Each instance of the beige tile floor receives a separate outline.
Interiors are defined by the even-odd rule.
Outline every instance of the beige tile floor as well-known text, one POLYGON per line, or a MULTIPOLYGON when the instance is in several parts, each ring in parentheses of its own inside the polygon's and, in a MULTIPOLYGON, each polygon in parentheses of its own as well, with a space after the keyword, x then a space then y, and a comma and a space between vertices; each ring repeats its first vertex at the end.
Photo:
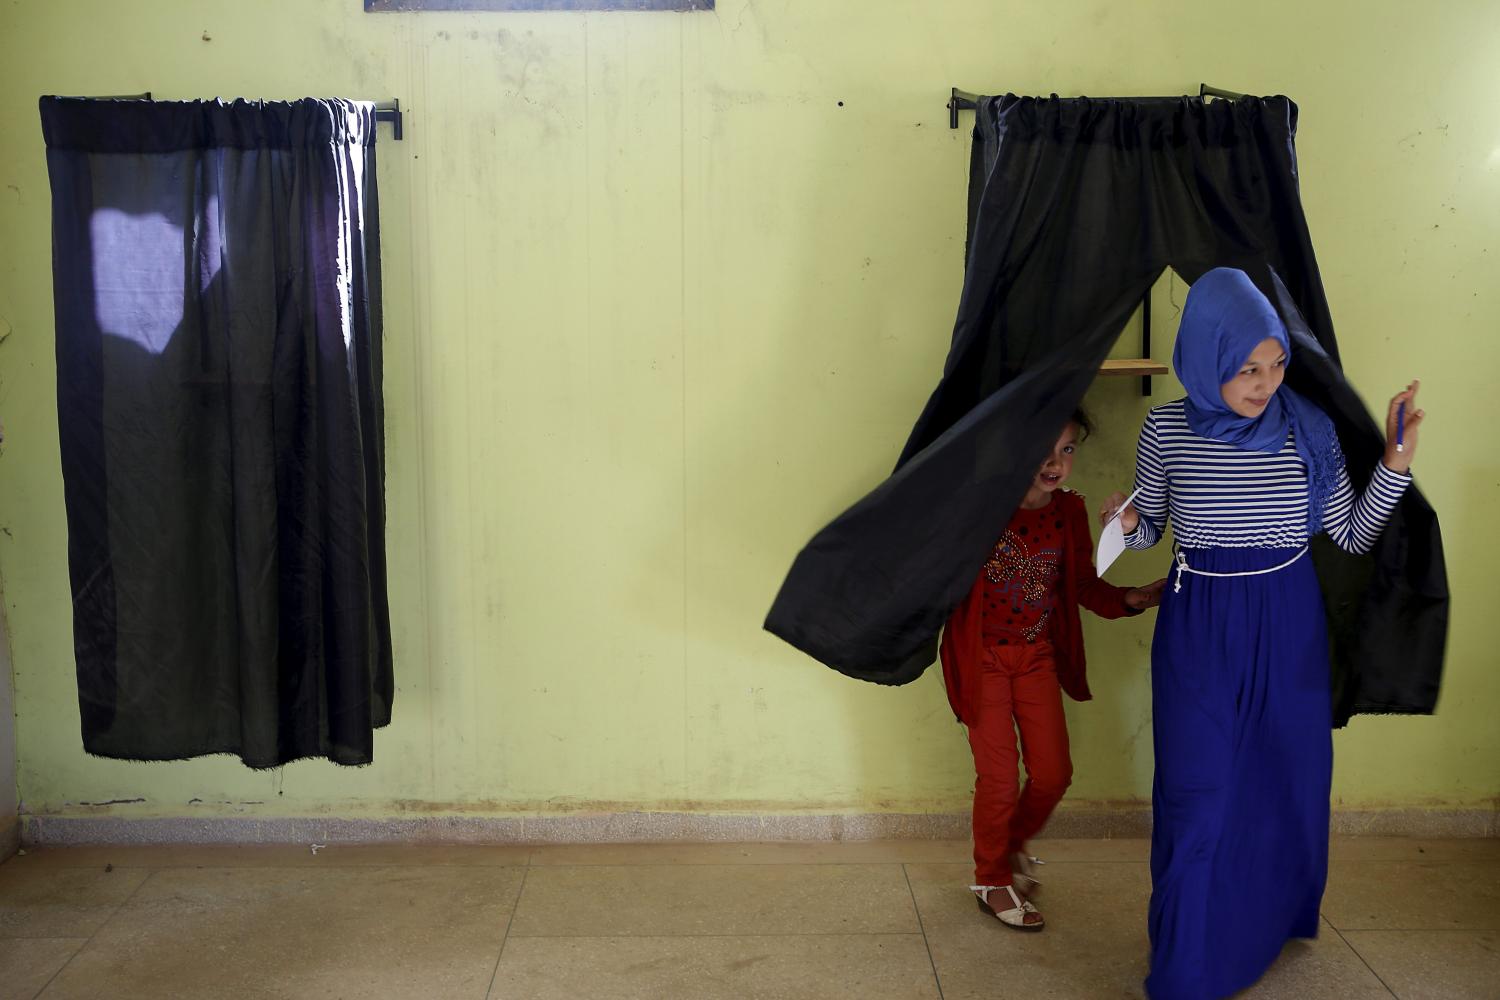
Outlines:
MULTIPOLYGON (((1035 845, 1047 860, 1044 933, 1021 935, 980 914, 967 893, 968 845, 960 842, 442 847, 330 846, 315 854, 307 847, 111 847, 32 850, 0 866, 0 998, 490 998, 494 1000, 727 998, 964 998, 1138 998, 1146 961, 1147 843, 1139 840, 1056 840, 1035 845)), ((1316 941, 1293 943, 1247 998, 1500 999, 1500 840, 1335 839, 1322 933, 1316 941)))

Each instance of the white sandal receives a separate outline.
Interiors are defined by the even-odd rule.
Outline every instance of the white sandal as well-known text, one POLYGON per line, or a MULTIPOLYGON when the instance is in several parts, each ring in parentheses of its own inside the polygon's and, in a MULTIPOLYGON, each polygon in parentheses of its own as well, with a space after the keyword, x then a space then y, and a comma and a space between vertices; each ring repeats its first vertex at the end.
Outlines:
POLYGON ((1007 926, 1024 931, 1038 931, 1043 929, 1045 922, 1041 919, 1028 923, 1025 918, 1029 914, 1041 916, 1038 910, 1030 901, 1021 899, 1012 886, 981 886, 975 885, 968 888, 976 894, 979 907, 985 913, 995 917, 1007 926), (1014 904, 1013 908, 999 911, 988 903, 989 892, 1004 889, 1014 904))
POLYGON ((1018 852, 1013 856, 1017 861, 1013 875, 1013 882, 1022 894, 1029 899, 1035 897, 1040 893, 1042 882, 1035 875, 1036 866, 1045 865, 1044 861, 1037 857, 1028 855, 1023 852, 1018 852))

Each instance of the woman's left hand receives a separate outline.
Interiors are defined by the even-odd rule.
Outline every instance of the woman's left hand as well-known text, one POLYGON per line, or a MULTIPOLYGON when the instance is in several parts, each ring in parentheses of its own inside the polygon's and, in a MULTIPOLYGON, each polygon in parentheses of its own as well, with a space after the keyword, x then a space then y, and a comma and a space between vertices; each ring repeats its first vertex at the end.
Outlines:
POLYGON ((1143 587, 1133 588, 1127 591, 1124 599, 1127 606, 1136 611, 1143 611, 1159 605, 1162 592, 1167 581, 1165 577, 1143 587))
POLYGON ((1403 474, 1409 471, 1418 444, 1418 431, 1426 411, 1416 408, 1415 400, 1420 384, 1419 380, 1413 380, 1406 389, 1392 398, 1389 404, 1386 425, 1386 445, 1383 463, 1390 470, 1403 474), (1404 428, 1401 434, 1401 447, 1398 452, 1398 410, 1405 405, 1404 428))

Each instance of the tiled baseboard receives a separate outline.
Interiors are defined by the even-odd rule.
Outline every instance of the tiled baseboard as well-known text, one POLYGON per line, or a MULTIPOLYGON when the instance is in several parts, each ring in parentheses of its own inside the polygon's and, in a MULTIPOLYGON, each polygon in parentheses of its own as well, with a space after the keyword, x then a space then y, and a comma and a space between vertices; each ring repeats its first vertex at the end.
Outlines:
MULTIPOLYGON (((901 814, 735 814, 664 812, 621 812, 617 813, 522 816, 432 816, 416 818, 244 817, 186 818, 131 818, 50 815, 21 817, 24 842, 41 845, 91 844, 322 843, 567 843, 821 841, 909 839, 962 839, 968 836, 971 821, 967 813, 901 814)), ((1332 833, 1371 836, 1500 837, 1500 814, 1494 806, 1462 809, 1335 809, 1332 833)), ((1120 806, 1063 808, 1054 817, 1042 836, 1065 838, 1129 838, 1150 836, 1150 806, 1124 803, 1120 806)), ((0 856, 3 852, 4 832, 0 830, 0 856)))

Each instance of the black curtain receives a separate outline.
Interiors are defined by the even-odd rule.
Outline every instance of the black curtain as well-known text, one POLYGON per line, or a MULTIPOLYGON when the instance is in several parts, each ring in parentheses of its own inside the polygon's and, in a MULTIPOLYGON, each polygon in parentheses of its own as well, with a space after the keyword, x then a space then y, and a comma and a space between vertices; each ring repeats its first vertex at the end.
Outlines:
MULTIPOLYGON (((1062 424, 1088 388, 1134 308, 1167 266, 1190 282, 1215 265, 1249 272, 1286 319, 1295 343, 1288 383, 1323 405, 1336 424, 1355 488, 1362 490, 1383 451, 1383 435, 1342 373, 1333 328, 1300 202, 1294 144, 1297 108, 1283 96, 1207 103, 1199 99, 1041 99, 1008 95, 979 100, 971 165, 966 273, 949 355, 940 381, 914 428, 892 476, 815 536, 799 554, 768 616, 765 627, 808 654, 853 677, 892 685, 912 681, 933 661, 939 629, 964 594, 1062 424)), ((1349 556, 1322 538, 1313 547, 1331 624, 1336 725, 1358 712, 1431 712, 1436 702, 1446 637, 1448 594, 1438 520, 1421 493, 1412 488, 1371 556, 1349 556)))
POLYGON ((390 722, 393 682, 386 582, 379 244, 374 105, 337 100, 261 103, 96 101, 47 97, 40 102, 53 200, 53 252, 59 418, 83 743, 88 753, 155 761, 228 751, 255 768, 318 755, 346 765, 372 761, 373 729, 390 722))

